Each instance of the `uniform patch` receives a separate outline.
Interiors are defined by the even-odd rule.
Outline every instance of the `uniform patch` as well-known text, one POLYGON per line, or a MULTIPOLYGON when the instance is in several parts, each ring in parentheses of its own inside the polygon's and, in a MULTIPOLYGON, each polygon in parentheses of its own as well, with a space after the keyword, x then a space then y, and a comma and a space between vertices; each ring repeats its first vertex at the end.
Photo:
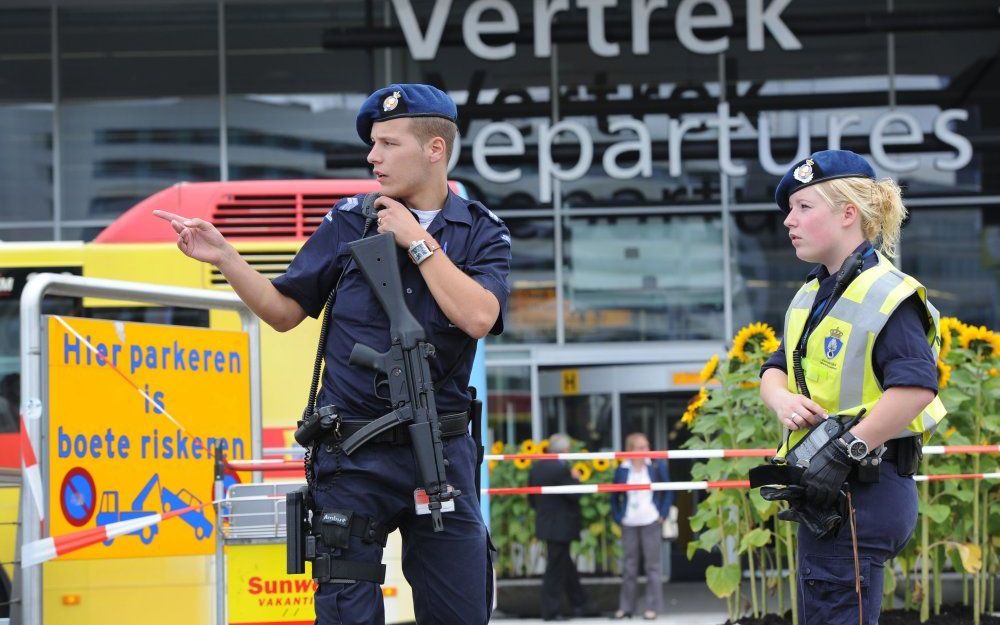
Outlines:
POLYGON ((353 196, 344 199, 342 204, 337 207, 338 210, 345 211, 349 211, 358 205, 358 199, 353 196))
POLYGON ((327 221, 331 221, 332 223, 333 213, 333 209, 332 209, 325 215, 324 219, 327 221))
POLYGON ((841 339, 843 335, 843 332, 837 328, 831 329, 831 331, 829 336, 824 339, 824 347, 825 355, 828 360, 833 360, 840 352, 843 346, 843 342, 841 339))
POLYGON ((494 223, 501 225, 504 223, 499 217, 483 204, 479 202, 475 202, 471 204, 484 212, 494 223))

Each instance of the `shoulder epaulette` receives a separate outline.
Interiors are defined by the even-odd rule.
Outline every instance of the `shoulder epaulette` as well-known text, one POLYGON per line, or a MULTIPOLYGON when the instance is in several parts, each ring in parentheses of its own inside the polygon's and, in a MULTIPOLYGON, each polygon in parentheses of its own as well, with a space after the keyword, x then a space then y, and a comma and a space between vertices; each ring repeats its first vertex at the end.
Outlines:
POLYGON ((478 201, 474 201, 469 203, 469 207, 474 207, 486 215, 490 219, 495 223, 499 225, 504 225, 504 223, 499 217, 483 204, 478 201))
POLYGON ((359 214, 364 194, 357 194, 359 195, 345 197, 338 201, 330 211, 326 214, 325 219, 328 221, 332 221, 334 211, 341 211, 359 214))

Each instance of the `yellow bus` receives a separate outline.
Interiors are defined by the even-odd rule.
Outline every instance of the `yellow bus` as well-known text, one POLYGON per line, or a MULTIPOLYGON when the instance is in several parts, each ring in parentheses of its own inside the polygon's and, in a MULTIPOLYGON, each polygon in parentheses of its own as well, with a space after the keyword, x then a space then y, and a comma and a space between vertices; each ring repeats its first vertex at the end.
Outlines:
MULTIPOLYGON (((176 237, 169 225, 151 215, 154 208, 211 221, 255 269, 270 278, 282 274, 296 252, 340 197, 377 190, 374 180, 294 180, 290 181, 248 181, 176 184, 140 202, 107 227, 92 243, 0 243, 0 467, 18 468, 19 344, 19 298, 24 285, 33 273, 49 272, 198 288, 229 289, 225 279, 214 267, 187 258, 175 248, 176 237)), ((135 560, 55 560, 44 565, 43 621, 50 624, 98 625, 114 614, 119 622, 142 622, 146 625, 196 625, 213 623, 214 584, 211 557, 194 556, 135 560)), ((263 447, 290 447, 292 426, 303 410, 320 323, 308 317, 297 329, 280 335, 265 325, 261 327, 263 447)), ((146 306, 88 298, 47 297, 44 307, 46 313, 240 330, 236 313, 146 306)), ((401 575, 399 537, 395 532, 384 554, 388 573, 384 590, 387 622, 413 622, 411 591, 401 575)), ((4 563, 0 593, 9 593, 15 557, 14 521, 17 513, 17 487, 0 487, 0 532, 0 562, 4 563)), ((464 189, 452 182, 452 190, 464 195, 464 189)))

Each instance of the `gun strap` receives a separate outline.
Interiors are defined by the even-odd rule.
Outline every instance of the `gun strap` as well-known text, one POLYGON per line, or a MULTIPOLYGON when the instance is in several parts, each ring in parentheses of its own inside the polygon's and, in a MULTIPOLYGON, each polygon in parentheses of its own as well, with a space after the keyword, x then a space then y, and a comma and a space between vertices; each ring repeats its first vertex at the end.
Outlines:
POLYGON ((345 454, 349 455, 364 443, 393 427, 413 420, 412 411, 401 412, 400 409, 391 411, 387 414, 372 421, 347 438, 342 444, 342 448, 345 454))
POLYGON ((750 484, 750 488, 757 488, 770 485, 795 485, 800 484, 804 469, 797 466, 785 464, 765 464, 751 468, 749 472, 750 484))

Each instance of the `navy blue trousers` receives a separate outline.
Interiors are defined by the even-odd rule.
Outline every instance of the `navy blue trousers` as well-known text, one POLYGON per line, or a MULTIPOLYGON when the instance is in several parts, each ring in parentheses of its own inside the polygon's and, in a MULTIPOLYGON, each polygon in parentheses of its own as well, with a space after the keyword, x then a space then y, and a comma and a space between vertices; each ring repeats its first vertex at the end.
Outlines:
MULTIPOLYGON (((917 523, 917 489, 912 478, 899 476, 895 462, 884 462, 881 468, 880 481, 874 484, 862 484, 852 480, 848 482, 856 512, 857 541, 862 585, 863 622, 867 625, 878 625, 883 589, 884 564, 902 550, 912 535, 917 523)), ((853 554, 851 529, 846 519, 836 536, 821 540, 816 539, 808 529, 800 526, 798 534, 798 605, 800 622, 810 625, 858 625, 858 598, 855 588, 855 566, 853 554)))
MULTIPOLYGON (((443 514, 444 532, 433 533, 430 515, 415 515, 413 491, 421 486, 411 447, 385 444, 366 444, 349 456, 340 452, 337 472, 338 453, 321 446, 314 460, 316 506, 323 508, 341 508, 372 517, 390 529, 400 528, 403 572, 412 589, 416 621, 420 625, 480 625, 488 622, 492 600, 492 568, 487 551, 487 534, 475 490, 476 448, 470 435, 444 439, 444 453, 451 465, 447 468, 448 483, 463 492, 455 501, 455 510, 443 514)), ((385 619, 381 589, 377 583, 360 581, 353 583, 323 583, 315 594, 316 625, 382 625, 385 619)), ((351 537, 348 549, 330 551, 335 559, 376 563, 382 560, 382 546, 351 537)))

